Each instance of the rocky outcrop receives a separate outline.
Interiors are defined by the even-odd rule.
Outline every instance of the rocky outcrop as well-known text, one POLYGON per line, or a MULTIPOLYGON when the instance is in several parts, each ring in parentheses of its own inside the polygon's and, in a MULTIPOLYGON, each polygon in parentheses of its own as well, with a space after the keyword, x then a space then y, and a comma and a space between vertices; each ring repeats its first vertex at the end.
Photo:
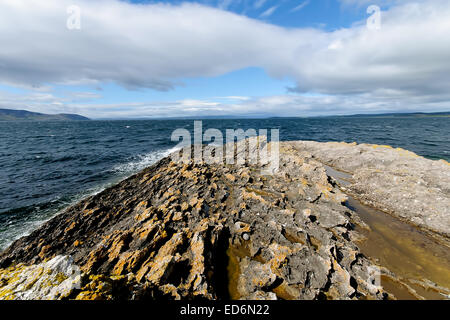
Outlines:
POLYGON ((373 265, 359 250, 356 242, 362 236, 355 230, 355 226, 365 227, 359 216, 344 205, 346 196, 326 173, 324 166, 308 152, 309 145, 283 143, 280 149, 280 168, 275 174, 266 176, 260 174, 260 168, 251 164, 235 165, 216 165, 201 163, 175 163, 167 158, 97 195, 87 198, 54 218, 28 236, 20 239, 0 254, 0 298, 19 299, 195 299, 384 299, 393 297, 374 282, 373 265), (25 281, 37 270, 49 275, 47 280, 25 281), (80 270, 73 277, 69 270, 80 270))
POLYGON ((435 161, 424 158, 404 149, 378 145, 338 143, 334 142, 322 143, 306 141, 288 143, 295 149, 311 153, 314 158, 337 169, 352 174, 350 184, 346 186, 346 190, 363 202, 373 207, 380 209, 417 226, 450 238, 450 164, 444 160, 435 161))

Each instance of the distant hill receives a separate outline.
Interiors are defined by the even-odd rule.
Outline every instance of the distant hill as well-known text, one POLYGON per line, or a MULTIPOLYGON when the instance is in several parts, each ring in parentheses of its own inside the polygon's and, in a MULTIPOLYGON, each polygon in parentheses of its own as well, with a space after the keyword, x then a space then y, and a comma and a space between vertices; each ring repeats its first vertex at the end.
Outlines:
POLYGON ((431 113, 419 112, 416 112, 412 113, 395 113, 373 114, 362 114, 348 115, 338 116, 341 117, 377 117, 381 118, 392 117, 416 117, 414 118, 421 117, 450 117, 450 112, 437 112, 431 113))
POLYGON ((71 121, 78 120, 76 121, 85 120, 91 120, 88 118, 75 114, 45 114, 33 112, 28 111, 24 110, 0 109, 0 121, 15 121, 19 120, 34 121, 71 121))
MULTIPOLYGON (((227 115, 203 116, 193 116, 175 117, 153 118, 146 118, 143 120, 235 120, 258 119, 271 119, 275 120, 280 119, 296 119, 303 118, 301 119, 310 118, 368 118, 366 117, 375 118, 412 118, 435 117, 450 117, 450 112, 438 112, 432 113, 418 112, 413 113, 391 113, 369 114, 338 115, 307 116, 301 116, 303 117, 295 116, 274 116, 269 114, 265 115, 257 115, 253 114, 249 115, 241 115, 237 116, 227 115)), ((139 119, 134 118, 135 121, 139 119)), ((134 120, 132 119, 125 119, 128 120, 134 120)))

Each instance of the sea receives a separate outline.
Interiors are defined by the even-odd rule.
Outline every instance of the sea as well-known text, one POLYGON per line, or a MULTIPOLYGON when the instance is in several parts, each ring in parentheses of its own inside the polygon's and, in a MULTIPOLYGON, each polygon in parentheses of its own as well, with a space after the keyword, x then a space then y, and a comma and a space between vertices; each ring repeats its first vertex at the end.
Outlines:
MULTIPOLYGON (((0 121, 0 251, 13 241, 31 232, 69 206, 114 184, 153 164, 173 151, 179 142, 171 141, 172 132, 177 129, 186 129, 193 133, 194 120, 134 120, 37 122, 31 121, 0 121)), ((234 119, 202 120, 203 130, 214 128, 221 130, 225 135, 225 129, 279 129, 280 140, 340 141, 389 145, 410 150, 429 159, 444 159, 450 162, 450 117, 362 117, 283 118, 259 119, 234 119)))

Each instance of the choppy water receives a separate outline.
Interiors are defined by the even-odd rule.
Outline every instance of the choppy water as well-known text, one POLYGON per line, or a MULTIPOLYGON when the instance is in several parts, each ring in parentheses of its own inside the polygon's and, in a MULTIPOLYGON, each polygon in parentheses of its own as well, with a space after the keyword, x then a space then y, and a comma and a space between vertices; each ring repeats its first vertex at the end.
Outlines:
MULTIPOLYGON (((169 153, 176 143, 170 141, 172 131, 178 128, 193 130, 193 120, 147 120, 139 121, 38 122, 0 122, 0 249, 19 237, 29 232, 67 206, 116 182, 152 164, 169 153)), ((280 140, 342 141, 364 143, 386 144, 407 149, 429 158, 450 160, 450 118, 337 118, 242 120, 203 120, 203 128, 217 128, 221 130, 243 128, 265 129, 280 128, 280 140)))

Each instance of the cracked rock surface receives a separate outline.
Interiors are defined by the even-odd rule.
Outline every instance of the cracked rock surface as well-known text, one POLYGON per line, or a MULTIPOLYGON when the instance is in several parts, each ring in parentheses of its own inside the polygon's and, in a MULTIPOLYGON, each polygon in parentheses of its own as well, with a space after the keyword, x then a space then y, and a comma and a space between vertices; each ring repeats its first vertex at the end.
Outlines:
MULTIPOLYGON (((250 164, 234 165, 195 163, 176 163, 167 158, 118 184, 80 202, 49 221, 31 234, 18 240, 0 254, 0 298, 14 299, 41 298, 70 299, 297 299, 385 299, 392 296, 382 288, 374 285, 371 262, 360 252, 355 242, 360 236, 355 230, 355 225, 365 225, 355 213, 343 205, 347 198, 327 175, 324 166, 313 158, 310 153, 283 142, 280 147, 280 169, 272 175, 261 175, 259 167, 250 164), (37 282, 31 282, 21 291, 17 281, 30 268, 50 267, 55 259, 69 259, 71 268, 80 268, 77 285, 67 286, 63 293, 50 296, 48 288, 37 282)), ((66 275, 54 278, 49 287, 58 287, 70 277, 66 275)))
POLYGON ((324 143, 309 141, 297 141, 287 143, 293 148, 311 153, 318 160, 339 170, 351 173, 353 182, 347 188, 349 192, 368 205, 375 207, 422 228, 439 234, 445 237, 450 237, 450 164, 444 160, 433 161, 419 156, 412 152, 399 148, 378 145, 334 142, 324 143))

